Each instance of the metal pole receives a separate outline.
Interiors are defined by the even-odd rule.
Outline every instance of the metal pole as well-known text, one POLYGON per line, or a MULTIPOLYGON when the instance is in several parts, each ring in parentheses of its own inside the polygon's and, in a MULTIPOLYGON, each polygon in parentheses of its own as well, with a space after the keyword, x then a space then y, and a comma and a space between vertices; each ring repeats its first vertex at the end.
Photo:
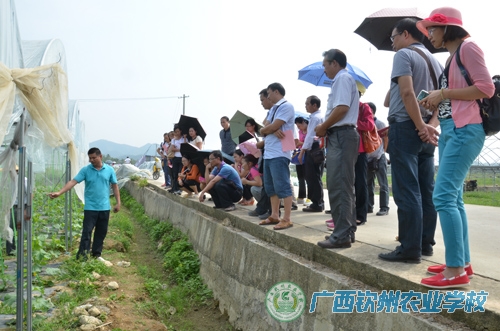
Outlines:
POLYGON ((183 94, 183 115, 185 115, 185 98, 186 98, 185 94, 183 94))
POLYGON ((183 96, 177 98, 182 98, 183 100, 183 115, 185 115, 185 99, 189 97, 190 96, 186 96, 184 93, 183 96))
POLYGON ((20 223, 20 228, 18 232, 17 243, 17 275, 16 308, 16 331, 22 331, 23 329, 24 315, 23 317, 24 309, 23 305, 24 301, 24 226, 24 193, 25 187, 24 183, 25 165, 24 131, 25 117, 25 113, 24 110, 17 125, 21 125, 21 132, 19 144, 18 182, 17 215, 16 223, 20 223))
POLYGON ((32 283, 33 285, 32 277, 33 273, 32 244, 32 222, 31 218, 32 214, 32 203, 31 199, 32 185, 32 179, 33 171, 32 162, 28 160, 28 168, 27 174, 28 180, 26 194, 25 198, 27 202, 26 209, 27 207, 27 214, 31 217, 25 223, 27 231, 27 312, 26 316, 27 322, 27 330, 30 331, 32 330, 32 283))
MULTIPOLYGON (((67 193, 69 197, 69 243, 69 247, 71 250, 72 246, 72 190, 69 190, 67 193)), ((68 181, 71 180, 71 175, 72 177, 71 170, 71 162, 72 161, 68 160, 68 165, 67 169, 68 175, 68 181)))
MULTIPOLYGON (((64 216, 65 222, 65 249, 67 255, 69 251, 68 248, 68 207, 69 199, 68 194, 65 194, 64 216)), ((69 182, 68 178, 69 160, 69 152, 67 152, 66 155, 66 164, 65 179, 65 183, 69 182)))

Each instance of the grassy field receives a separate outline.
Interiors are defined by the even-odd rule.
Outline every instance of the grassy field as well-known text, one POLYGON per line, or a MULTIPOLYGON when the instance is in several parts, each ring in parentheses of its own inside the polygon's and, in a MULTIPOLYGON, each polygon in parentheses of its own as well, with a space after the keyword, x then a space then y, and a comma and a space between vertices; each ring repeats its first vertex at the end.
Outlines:
MULTIPOLYGON (((500 188, 497 186, 500 185, 500 178, 496 178, 495 176, 471 176, 468 180, 472 179, 476 179, 478 181, 478 185, 479 191, 465 192, 464 191, 463 198, 465 204, 482 205, 489 206, 500 207, 500 188), (486 188, 498 187, 496 192, 492 190, 487 191, 483 189, 486 188)), ((324 187, 326 187, 326 172, 322 178, 324 187)), ((390 175, 388 178, 389 185, 390 187, 392 183, 390 175)), ((392 190, 390 190, 390 194, 392 197, 392 190)), ((374 191, 377 192, 378 188, 374 191)))

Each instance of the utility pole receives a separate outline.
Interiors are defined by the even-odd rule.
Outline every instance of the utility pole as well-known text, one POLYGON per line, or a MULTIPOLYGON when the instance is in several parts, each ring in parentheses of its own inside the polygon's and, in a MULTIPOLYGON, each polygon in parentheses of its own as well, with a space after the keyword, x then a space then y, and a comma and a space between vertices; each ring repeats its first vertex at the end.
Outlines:
POLYGON ((183 115, 185 115, 185 99, 189 97, 190 96, 185 95, 184 93, 183 96, 178 97, 179 99, 182 98, 183 100, 183 115))

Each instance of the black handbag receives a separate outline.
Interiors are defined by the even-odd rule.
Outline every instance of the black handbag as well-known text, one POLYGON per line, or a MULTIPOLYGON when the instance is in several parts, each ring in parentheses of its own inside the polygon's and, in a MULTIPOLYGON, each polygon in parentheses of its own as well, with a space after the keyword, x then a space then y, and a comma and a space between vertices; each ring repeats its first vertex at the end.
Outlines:
MULTIPOLYGON (((485 132, 486 136, 494 135, 500 131, 500 79, 492 79, 495 86, 495 91, 494 95, 490 98, 485 98, 482 100, 476 100, 479 106, 480 113, 482 120, 483 128, 485 132)), ((462 74, 469 86, 472 86, 473 84, 469 76, 460 59, 459 51, 460 53, 461 43, 460 45, 455 53, 456 55, 456 61, 459 68, 462 74)))
POLYGON ((314 164, 320 164, 324 162, 325 160, 325 152, 323 148, 318 148, 310 151, 312 159, 314 164))

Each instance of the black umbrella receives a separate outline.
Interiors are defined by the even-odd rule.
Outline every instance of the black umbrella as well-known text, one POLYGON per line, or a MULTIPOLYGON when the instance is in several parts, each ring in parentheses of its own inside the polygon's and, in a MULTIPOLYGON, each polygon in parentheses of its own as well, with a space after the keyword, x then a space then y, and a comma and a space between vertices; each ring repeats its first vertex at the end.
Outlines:
MULTIPOLYGON (((372 14, 365 18, 361 24, 354 32, 367 40, 375 46, 379 50, 384 50, 393 51, 392 44, 390 39, 392 31, 398 21, 404 18, 414 18, 421 20, 428 15, 426 15, 416 8, 386 8, 372 14)), ((434 48, 427 38, 424 38, 423 45, 432 53, 441 52, 445 52, 447 49, 438 49, 434 48)))
MULTIPOLYGON (((204 163, 203 162, 204 158, 205 158, 204 154, 198 154, 200 151, 197 147, 192 145, 188 143, 182 143, 181 145, 180 152, 182 156, 188 156, 191 160, 192 163, 197 165, 200 171, 200 174, 203 176, 205 169, 204 163)), ((208 157, 209 153, 208 155, 206 157, 208 157)))
POLYGON ((197 118, 184 115, 181 115, 178 124, 177 124, 181 130, 183 134, 188 134, 189 130, 189 128, 194 128, 199 136, 204 140, 205 140, 206 134, 203 128, 199 122, 197 118))
POLYGON ((195 156, 196 154, 199 150, 196 146, 192 145, 189 143, 181 143, 180 151, 181 155, 188 155, 191 157, 195 156))
MULTIPOLYGON (((191 162, 197 165, 200 171, 200 175, 201 173, 202 177, 205 171, 204 159, 209 157, 209 155, 215 150, 199 150, 194 146, 187 143, 181 143, 181 152, 182 156, 187 155, 191 158, 191 162)), ((224 162, 228 164, 234 164, 234 158, 231 156, 221 151, 223 158, 224 162)))
POLYGON ((247 131, 244 132, 244 133, 238 136, 238 144, 240 144, 251 139, 256 139, 256 137, 249 132, 247 131))
MULTIPOLYGON (((202 162, 204 158, 208 158, 209 156, 214 150, 199 150, 197 153, 197 158, 201 158, 202 162)), ((221 151, 221 153, 223 157, 223 161, 226 163, 230 164, 234 164, 234 157, 231 155, 229 155, 221 151)))

